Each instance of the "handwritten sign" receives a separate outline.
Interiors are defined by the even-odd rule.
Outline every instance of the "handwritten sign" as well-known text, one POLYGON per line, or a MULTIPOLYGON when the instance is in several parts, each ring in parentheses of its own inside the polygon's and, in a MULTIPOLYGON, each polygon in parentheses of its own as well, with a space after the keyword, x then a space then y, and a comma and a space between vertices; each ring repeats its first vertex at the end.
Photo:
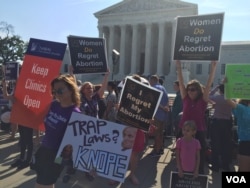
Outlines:
POLYGON ((226 67, 226 71, 225 76, 226 74, 227 81, 225 84, 225 97, 228 99, 236 98, 243 99, 250 99, 250 65, 248 64, 227 64, 226 67))
POLYGON ((73 69, 74 74, 78 74, 97 73, 102 73, 107 72, 107 63, 106 50, 105 39, 101 38, 91 38, 72 36, 68 36, 68 40, 71 62, 73 69))
POLYGON ((147 131, 149 130, 150 122, 149 122, 153 117, 159 105, 162 96, 162 92, 154 88, 129 77, 127 77, 125 81, 121 95, 120 104, 117 114, 117 119, 123 123, 123 124, 133 126, 142 130, 147 131))
POLYGON ((15 103, 13 104, 11 116, 11 122, 20 124, 29 127, 44 130, 43 121, 44 117, 47 112, 52 99, 51 92, 50 84, 53 79, 59 75, 59 73, 66 48, 66 44, 36 39, 30 39, 26 55, 25 55, 21 73, 17 81, 15 92, 14 94, 15 98, 15 103))
POLYGON ((124 182, 125 177, 127 170, 132 149, 137 130, 136 128, 130 127, 100 119, 85 115, 81 113, 73 112, 69 121, 67 128, 56 157, 55 162, 62 164, 63 157, 69 159, 69 157, 63 155, 64 148, 71 146, 72 155, 73 167, 82 171, 90 172, 94 170, 97 176, 100 176, 115 180, 115 181, 124 182), (127 131, 130 131, 132 139, 128 140, 126 134, 127 131))
POLYGON ((193 175, 194 174, 184 173, 184 178, 180 178, 178 175, 178 172, 173 172, 172 170, 170 178, 170 184, 169 188, 207 188, 208 186, 208 177, 205 175, 200 175, 196 178, 194 180, 193 175))
POLYGON ((5 66, 5 80, 13 81, 11 80, 17 80, 19 73, 19 63, 17 62, 7 62, 5 66))
POLYGON ((214 14, 193 16, 183 17, 177 17, 177 26, 175 40, 174 52, 173 59, 176 60, 199 60, 206 61, 215 60, 219 60, 220 49, 222 34, 223 23, 224 13, 214 14))

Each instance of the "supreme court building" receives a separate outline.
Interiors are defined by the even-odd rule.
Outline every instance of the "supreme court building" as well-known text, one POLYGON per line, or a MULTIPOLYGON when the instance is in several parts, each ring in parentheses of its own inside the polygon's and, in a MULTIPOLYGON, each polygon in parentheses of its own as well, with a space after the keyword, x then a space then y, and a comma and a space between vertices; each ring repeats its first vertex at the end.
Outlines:
MULTIPOLYGON (((121 80, 128 75, 137 74, 147 77, 150 75, 155 74, 164 79, 164 85, 168 91, 173 92, 172 83, 177 79, 176 75, 175 64, 172 60, 172 55, 174 38, 176 26, 176 16, 185 16, 198 15, 198 5, 178 0, 122 0, 118 3, 99 11, 94 14, 98 21, 99 38, 105 38, 106 42, 108 63, 114 80, 121 80), (118 62, 115 65, 112 58, 112 50, 114 49, 120 53, 118 62)), ((224 76, 225 70, 225 64, 230 63, 249 63, 250 55, 250 42, 223 42, 221 48, 220 61, 217 68, 214 84, 219 83, 224 76)), ((183 72, 185 81, 196 78, 205 84, 207 78, 209 73, 209 63, 205 62, 189 62, 183 64, 183 72)), ((90 76, 81 80, 88 79, 95 83, 101 81, 95 76, 90 76)))

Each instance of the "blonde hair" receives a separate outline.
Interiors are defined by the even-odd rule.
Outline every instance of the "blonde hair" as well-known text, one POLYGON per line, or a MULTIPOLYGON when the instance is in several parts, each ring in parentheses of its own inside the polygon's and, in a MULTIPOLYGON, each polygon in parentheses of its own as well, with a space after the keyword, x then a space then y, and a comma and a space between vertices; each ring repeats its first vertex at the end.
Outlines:
POLYGON ((88 85, 91 86, 93 89, 94 92, 95 87, 92 83, 87 81, 88 82, 84 82, 81 86, 80 90, 81 94, 85 94, 83 92, 87 85, 88 87, 88 85))

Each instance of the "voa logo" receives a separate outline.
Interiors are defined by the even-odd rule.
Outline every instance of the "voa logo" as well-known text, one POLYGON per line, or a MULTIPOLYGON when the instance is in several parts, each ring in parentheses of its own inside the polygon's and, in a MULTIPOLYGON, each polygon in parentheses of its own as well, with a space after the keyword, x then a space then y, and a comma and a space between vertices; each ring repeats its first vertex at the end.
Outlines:
POLYGON ((238 183, 236 184, 241 183, 247 183, 245 177, 243 176, 226 176, 227 183, 238 183))

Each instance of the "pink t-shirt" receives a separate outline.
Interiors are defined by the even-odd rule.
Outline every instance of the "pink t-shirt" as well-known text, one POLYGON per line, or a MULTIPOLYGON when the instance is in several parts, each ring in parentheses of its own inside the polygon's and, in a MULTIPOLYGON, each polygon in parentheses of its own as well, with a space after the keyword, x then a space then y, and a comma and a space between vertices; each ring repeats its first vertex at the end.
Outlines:
POLYGON ((195 101, 191 100, 187 95, 183 100, 183 114, 181 120, 179 124, 179 126, 181 129, 185 121, 190 120, 191 120, 195 121, 197 128, 198 131, 202 131, 206 130, 205 121, 205 112, 207 108, 207 102, 204 101, 203 98, 201 98, 195 101))
POLYGON ((183 171, 190 172, 194 172, 195 168, 196 160, 196 154, 197 150, 200 150, 201 148, 199 140, 198 140, 194 138, 192 140, 188 141, 186 140, 182 137, 183 138, 179 138, 176 143, 176 149, 178 149, 180 153, 180 158, 182 169, 183 171))

